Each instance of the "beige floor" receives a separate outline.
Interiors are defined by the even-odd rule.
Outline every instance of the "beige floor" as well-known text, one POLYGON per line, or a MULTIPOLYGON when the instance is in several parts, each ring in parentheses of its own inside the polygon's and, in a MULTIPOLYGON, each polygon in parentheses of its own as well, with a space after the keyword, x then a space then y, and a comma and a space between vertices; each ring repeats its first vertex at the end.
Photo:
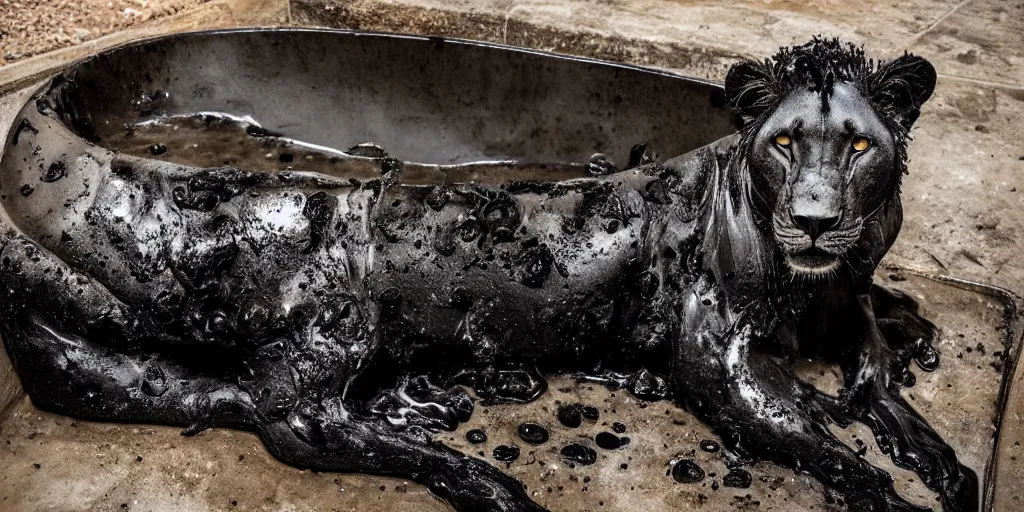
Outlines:
MULTIPOLYGON (((338 26, 465 37, 664 67, 717 80, 737 57, 762 55, 780 45, 800 42, 819 33, 865 43, 871 53, 889 56, 908 50, 927 56, 941 73, 939 87, 920 119, 911 150, 911 172, 904 184, 907 217, 902 235, 887 261, 929 272, 977 280, 1024 292, 1020 205, 1024 198, 1024 38, 1024 2, 989 0, 910 0, 902 2, 789 1, 543 0, 295 0, 290 6, 280 0, 215 0, 162 21, 0 68, 0 95, 21 89, 50 70, 100 47, 151 34, 215 26, 293 24, 338 26)), ((366 477, 299 472, 270 460, 250 435, 217 430, 186 440, 167 428, 95 424, 44 414, 22 400, 0 425, 0 510, 382 510, 445 509, 414 485, 366 477)), ((686 510, 706 496, 705 510, 820 510, 823 505, 820 485, 765 463, 752 469, 756 485, 744 491, 681 486, 664 475, 665 463, 676 454, 687 454, 706 433, 699 424, 665 403, 642 408, 621 395, 574 385, 569 393, 603 406, 636 431, 631 447, 605 455, 588 473, 567 471, 550 452, 574 434, 553 428, 553 441, 508 468, 528 484, 538 500, 556 510, 686 510)), ((976 469, 987 464, 999 381, 992 354, 999 349, 999 305, 989 297, 914 278, 900 284, 925 298, 929 313, 943 329, 943 366, 909 391, 924 413, 976 469)), ((1003 426, 995 510, 1020 510, 1021 456, 1023 395, 1015 389, 1003 426)), ((556 390, 529 407, 494 408, 472 419, 489 425, 492 441, 509 440, 515 423, 525 417, 552 424, 553 401, 570 399, 556 390)), ((934 505, 933 498, 905 473, 899 473, 908 498, 934 505)), ((722 460, 696 451, 706 469, 721 476, 722 460)), ((0 131, 5 132, 4 105, 16 101, 9 96, 0 99, 0 131)), ((0 388, 6 374, 0 360, 0 388)))

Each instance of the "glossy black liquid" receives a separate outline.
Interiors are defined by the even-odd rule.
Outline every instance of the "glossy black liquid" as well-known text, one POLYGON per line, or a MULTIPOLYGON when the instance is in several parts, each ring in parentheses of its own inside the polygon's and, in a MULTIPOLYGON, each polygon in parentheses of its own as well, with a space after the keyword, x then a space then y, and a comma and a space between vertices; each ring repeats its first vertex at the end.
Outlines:
POLYGON ((481 444, 487 441, 487 436, 485 432, 481 429, 473 429, 466 432, 466 439, 472 444, 481 444))
POLYGON ((722 479, 722 484, 727 487, 740 488, 749 488, 752 482, 752 478, 749 472, 741 468, 733 468, 722 479))
POLYGON ((540 444, 544 443, 548 440, 549 436, 547 429, 535 423, 522 423, 517 429, 518 437, 524 441, 533 444, 540 444))
POLYGON ((575 403, 570 405, 563 405, 559 407, 557 414, 557 418, 562 425, 571 428, 578 428, 582 423, 582 415, 579 408, 575 403))
POLYGON ((597 459, 597 454, 595 450, 585 445, 577 443, 573 443, 564 447, 560 450, 560 454, 566 462, 573 464, 585 466, 594 464, 597 459))
POLYGON ((516 460, 520 454, 520 447, 513 445, 500 445, 495 447, 492 454, 495 460, 502 462, 511 462, 516 460))
POLYGON ((600 432, 595 437, 595 442, 600 448, 608 450, 614 450, 619 448, 622 444, 618 436, 609 432, 600 432))
POLYGON ((718 443, 712 440, 701 440, 699 445, 702 450, 709 453, 714 453, 719 451, 720 447, 718 443))
POLYGON ((672 467, 671 472, 672 477, 676 482, 688 484, 703 481, 705 478, 705 472, 695 461, 688 459, 684 459, 679 461, 672 467))

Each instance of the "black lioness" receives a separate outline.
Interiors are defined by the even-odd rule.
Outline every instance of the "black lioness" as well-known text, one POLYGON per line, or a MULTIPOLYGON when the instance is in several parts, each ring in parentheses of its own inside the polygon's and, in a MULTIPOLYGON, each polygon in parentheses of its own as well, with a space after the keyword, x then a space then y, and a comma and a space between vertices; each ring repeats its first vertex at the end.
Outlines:
MULTIPOLYGON (((725 95, 745 122, 740 133, 664 163, 645 162, 624 171, 555 183, 517 182, 495 187, 457 183, 416 186, 402 183, 402 163, 382 157, 383 178, 361 183, 299 173, 278 176, 227 169, 188 169, 89 149, 96 174, 40 184, 25 217, 4 232, 0 277, 3 287, 2 335, 25 388, 39 407, 84 418, 183 425, 191 432, 216 425, 254 430, 273 454, 286 463, 320 470, 397 475, 422 483, 459 510, 538 510, 519 483, 482 460, 460 454, 431 439, 430 430, 453 427, 472 413, 473 401, 456 383, 491 401, 530 400, 544 391, 542 372, 573 371, 616 377, 638 396, 672 398, 712 426, 736 456, 772 460, 810 473, 847 497, 852 510, 917 510, 893 491, 891 476, 864 461, 830 434, 827 423, 865 422, 900 466, 911 468, 940 496, 945 511, 978 509, 977 477, 899 395, 910 357, 934 366, 933 328, 906 298, 871 286, 872 273, 902 224, 898 185, 905 170, 907 135, 936 80, 932 66, 914 55, 872 64, 858 48, 818 39, 763 61, 738 63, 728 72, 725 95), (798 354, 838 361, 847 376, 842 397, 827 396, 794 377, 789 364, 798 354), (881 316, 901 319, 881 332, 881 316)), ((7 201, 24 201, 16 180, 0 183, 7 201)), ((38 130, 55 129, 58 118, 28 112, 38 130)))

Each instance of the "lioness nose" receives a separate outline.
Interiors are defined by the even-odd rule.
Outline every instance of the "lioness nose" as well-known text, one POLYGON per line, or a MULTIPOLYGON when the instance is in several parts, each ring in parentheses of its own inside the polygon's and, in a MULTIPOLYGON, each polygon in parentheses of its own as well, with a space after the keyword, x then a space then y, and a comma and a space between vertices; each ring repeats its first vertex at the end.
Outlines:
POLYGON ((822 234, 836 226, 840 220, 840 216, 831 216, 827 217, 823 216, 792 215, 792 221, 814 241, 822 234))

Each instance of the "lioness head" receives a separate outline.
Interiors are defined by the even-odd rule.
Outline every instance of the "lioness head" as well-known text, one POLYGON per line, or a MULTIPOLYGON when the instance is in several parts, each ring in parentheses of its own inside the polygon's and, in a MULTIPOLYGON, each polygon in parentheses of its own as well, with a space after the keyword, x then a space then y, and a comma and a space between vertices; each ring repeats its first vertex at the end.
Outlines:
POLYGON ((862 235, 866 223, 897 198, 901 176, 905 171, 908 133, 922 105, 932 93, 937 77, 933 67, 921 57, 906 55, 891 61, 875 63, 866 59, 861 48, 831 40, 816 39, 802 47, 786 48, 763 62, 743 61, 730 68, 725 85, 727 98, 744 120, 741 148, 749 174, 750 198, 778 245, 787 265, 796 274, 824 275, 836 270, 862 235))

